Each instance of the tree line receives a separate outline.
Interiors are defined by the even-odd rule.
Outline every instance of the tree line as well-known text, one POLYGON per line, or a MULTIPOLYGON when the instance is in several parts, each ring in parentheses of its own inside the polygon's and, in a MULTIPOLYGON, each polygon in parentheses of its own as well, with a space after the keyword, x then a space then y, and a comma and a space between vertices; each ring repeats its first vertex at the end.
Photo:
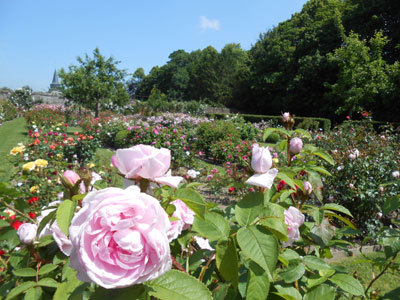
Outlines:
POLYGON ((153 94, 162 95, 169 100, 195 100, 236 109, 245 113, 276 114, 289 110, 301 116, 320 116, 338 120, 348 115, 356 118, 364 110, 372 112, 375 119, 391 121, 399 120, 400 107, 398 97, 400 90, 400 69, 399 65, 400 43, 400 2, 391 0, 311 0, 306 3, 301 11, 282 23, 262 34, 249 51, 243 50, 239 44, 228 44, 219 52, 211 46, 188 53, 182 49, 171 53, 168 62, 162 66, 154 66, 147 76, 142 68, 137 69, 129 82, 129 91, 135 99, 146 100, 153 94))

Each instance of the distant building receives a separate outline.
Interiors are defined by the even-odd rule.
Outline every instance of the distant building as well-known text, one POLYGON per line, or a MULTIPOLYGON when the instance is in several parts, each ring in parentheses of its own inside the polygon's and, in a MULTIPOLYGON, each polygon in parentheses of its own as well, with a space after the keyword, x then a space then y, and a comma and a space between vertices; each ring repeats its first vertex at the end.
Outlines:
POLYGON ((51 82, 49 91, 51 92, 52 91, 56 91, 60 89, 61 85, 59 82, 58 78, 58 74, 56 70, 54 72, 52 83, 51 82))

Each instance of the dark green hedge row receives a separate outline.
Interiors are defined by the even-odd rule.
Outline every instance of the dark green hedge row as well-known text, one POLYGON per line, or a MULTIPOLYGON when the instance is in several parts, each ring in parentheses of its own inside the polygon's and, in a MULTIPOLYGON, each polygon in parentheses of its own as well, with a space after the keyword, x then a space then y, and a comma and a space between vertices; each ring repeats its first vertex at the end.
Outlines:
MULTIPOLYGON (((371 124, 376 132, 381 132, 385 130, 389 125, 395 127, 393 128, 397 128, 400 127, 400 122, 392 122, 374 121, 368 121, 369 124, 371 124)), ((355 120, 347 121, 347 120, 344 122, 351 122, 352 124, 356 124, 358 125, 365 122, 366 121, 360 120, 355 120)))
MULTIPOLYGON (((324 118, 300 117, 295 117, 296 122, 295 127, 300 128, 317 130, 321 128, 326 131, 330 130, 331 126, 331 120, 324 118)), ((253 123, 257 123, 263 121, 261 120, 268 121, 272 121, 273 125, 282 124, 282 116, 263 115, 243 114, 239 114, 247 121, 253 123)), ((228 114, 220 114, 217 113, 213 114, 207 114, 207 116, 212 118, 219 119, 223 118, 228 114)), ((229 115, 234 115, 233 113, 229 115)))

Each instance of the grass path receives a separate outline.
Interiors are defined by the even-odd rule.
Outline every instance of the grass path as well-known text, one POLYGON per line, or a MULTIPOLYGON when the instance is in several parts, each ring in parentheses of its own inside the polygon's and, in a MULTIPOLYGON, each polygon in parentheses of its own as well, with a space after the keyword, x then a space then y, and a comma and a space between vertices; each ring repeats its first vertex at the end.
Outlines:
POLYGON ((21 117, 5 123, 0 127, 0 181, 5 181, 9 180, 9 172, 12 168, 12 165, 8 162, 8 157, 10 150, 14 147, 20 142, 25 142, 28 138, 26 129, 25 128, 26 120, 22 117, 21 117))

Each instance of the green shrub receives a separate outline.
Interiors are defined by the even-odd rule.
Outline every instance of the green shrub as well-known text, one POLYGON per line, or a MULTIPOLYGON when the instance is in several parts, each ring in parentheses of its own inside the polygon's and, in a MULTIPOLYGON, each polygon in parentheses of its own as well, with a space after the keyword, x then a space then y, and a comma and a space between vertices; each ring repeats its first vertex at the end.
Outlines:
POLYGON ((128 146, 129 144, 129 135, 131 133, 127 130, 120 130, 115 136, 115 147, 118 148, 124 148, 128 146))
POLYGON ((0 100, 0 123, 11 120, 17 117, 18 115, 18 111, 16 107, 10 102, 5 100, 0 100))
POLYGON ((299 128, 306 129, 304 130, 309 130, 318 131, 320 127, 319 126, 319 122, 316 120, 309 118, 305 118, 300 122, 298 123, 296 127, 299 128))
POLYGON ((280 135, 278 133, 274 132, 270 134, 267 138, 265 142, 268 143, 273 143, 273 144, 277 143, 280 139, 280 135))

